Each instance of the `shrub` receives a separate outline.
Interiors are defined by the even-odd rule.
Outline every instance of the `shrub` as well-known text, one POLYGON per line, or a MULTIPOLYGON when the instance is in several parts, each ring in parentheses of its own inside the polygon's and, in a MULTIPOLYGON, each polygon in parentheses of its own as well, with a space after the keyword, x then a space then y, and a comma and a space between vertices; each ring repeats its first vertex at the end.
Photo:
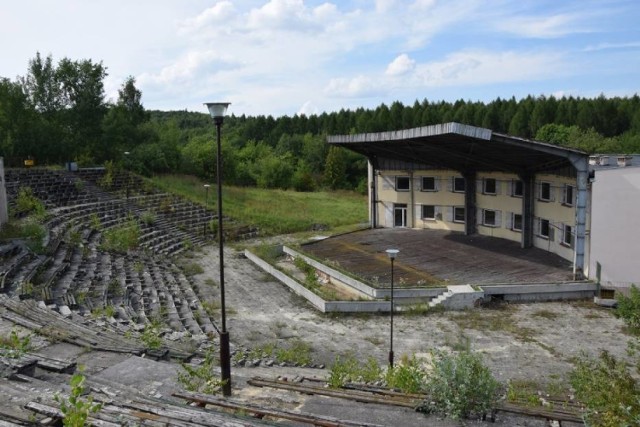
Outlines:
POLYGON ((332 365, 328 382, 330 387, 335 388, 339 388, 350 382, 373 382, 381 379, 383 371, 376 359, 370 356, 363 365, 359 362, 351 352, 344 357, 337 356, 332 365))
POLYGON ((92 395, 86 398, 81 397, 85 392, 85 377, 82 373, 82 368, 80 372, 73 375, 70 382, 71 390, 67 399, 63 398, 60 394, 56 394, 54 398, 60 405, 60 411, 64 414, 63 423, 64 426, 77 427, 86 426, 89 414, 98 412, 102 408, 102 404, 94 404, 92 395))
POLYGON ((426 384, 426 392, 431 398, 419 409, 426 412, 437 412, 451 417, 455 419, 468 418, 474 416, 483 417, 494 408, 497 400, 499 383, 495 379, 487 367, 483 364, 480 354, 466 351, 453 355, 438 351, 432 352, 433 364, 433 369, 426 384))
POLYGON ((398 389, 405 393, 417 393, 424 392, 427 377, 427 373, 415 356, 409 357, 404 354, 400 362, 387 370, 385 377, 386 384, 390 388, 398 389))
POLYGON ((45 212, 44 204, 34 195, 33 190, 29 187, 22 187, 18 190, 18 194, 16 198, 15 213, 16 216, 21 216, 27 214, 32 214, 37 217, 43 217, 45 212))
POLYGON ((634 425, 640 425, 640 388, 624 363, 619 361, 607 352, 603 351, 597 360, 583 356, 576 361, 575 367, 570 376, 571 383, 576 392, 576 396, 587 408, 586 418, 590 425, 597 427, 608 427, 634 425))
POLYGON ((8 337, 0 336, 0 348, 1 352, 5 357, 12 358, 19 358, 25 353, 30 351, 32 347, 31 344, 31 334, 21 337, 20 337, 15 329, 13 329, 8 337))
POLYGON ((104 232, 104 239, 102 245, 103 249, 110 250, 117 252, 127 252, 128 250, 137 248, 140 232, 138 224, 133 220, 129 220, 124 224, 110 229, 104 232))
POLYGON ((640 290, 633 284, 630 289, 630 293, 629 297, 618 293, 617 300, 618 304, 615 313, 616 316, 623 319, 628 326, 633 329, 636 333, 640 331, 640 290))
POLYGON ((201 393, 210 394, 214 394, 220 390, 224 382, 218 379, 214 375, 215 360, 212 348, 206 353, 204 362, 200 365, 196 367, 183 363, 181 366, 183 371, 178 373, 178 381, 186 390, 201 393))

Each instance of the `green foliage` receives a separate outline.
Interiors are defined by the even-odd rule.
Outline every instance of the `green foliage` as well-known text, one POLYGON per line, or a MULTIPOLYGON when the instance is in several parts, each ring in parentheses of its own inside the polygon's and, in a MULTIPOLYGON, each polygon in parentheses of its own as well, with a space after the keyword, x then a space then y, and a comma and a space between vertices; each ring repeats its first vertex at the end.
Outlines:
POLYGON ((630 373, 626 365, 604 350, 597 360, 583 356, 576 361, 574 370, 570 373, 570 380, 578 398, 587 408, 586 418, 590 426, 599 427, 606 427, 640 425, 640 388, 636 380, 630 373))
POLYGON ((14 216, 19 217, 29 214, 41 219, 45 216, 45 208, 43 203, 34 195, 33 190, 29 187, 20 187, 15 202, 16 202, 14 216))
POLYGON ((37 218, 28 217, 18 221, 12 221, 4 224, 0 230, 0 238, 5 239, 22 239, 26 240, 27 246, 33 251, 40 254, 44 252, 44 248, 43 243, 46 236, 46 229, 37 218))
POLYGON ((1 354, 5 357, 12 358, 20 358, 24 354, 32 349, 31 338, 31 334, 20 337, 15 329, 12 329, 8 337, 4 336, 0 336, 0 350, 2 350, 1 354))
POLYGON ((327 156, 325 166, 324 179, 329 188, 333 189, 344 188, 346 183, 346 176, 347 164, 345 158, 345 154, 343 148, 331 147, 327 156))
POLYGON ((163 344, 162 338, 160 336, 160 327, 158 323, 154 322, 147 325, 142 333, 141 338, 147 349, 153 350, 157 350, 161 348, 163 344))
POLYGON ((424 391, 427 373, 422 365, 415 356, 410 358, 403 354, 401 361, 388 369, 385 375, 385 381, 388 387, 400 390, 405 393, 419 393, 424 391))
POLYGON ((307 343, 299 339, 293 339, 286 347, 277 347, 275 351, 276 361, 283 363, 290 363, 298 365, 307 365, 312 362, 311 355, 311 346, 307 343))
POLYGON ((333 388, 339 388, 351 382, 373 382, 382 379, 383 375, 383 371, 376 359, 370 356, 367 359, 364 363, 359 362, 351 352, 343 357, 337 356, 330 368, 330 375, 328 381, 329 386, 333 388))
POLYGON ((130 219, 126 222, 118 226, 106 230, 103 234, 103 240, 101 246, 104 249, 123 253, 138 247, 140 232, 139 226, 135 219, 130 219))
POLYGON ((497 401, 499 384, 492 375, 488 368, 484 365, 480 354, 468 351, 464 351, 451 355, 440 351, 432 352, 432 362, 433 368, 426 383, 425 390, 429 398, 420 409, 427 412, 435 412, 447 415, 455 419, 475 417, 482 417, 493 409, 497 401))
POLYGON ((187 276, 191 276, 204 273, 204 269, 203 268, 200 264, 196 263, 190 263, 182 266, 184 267, 182 267, 184 274, 187 276))
POLYGON ((215 364, 216 360, 214 357, 213 350, 206 351, 205 359, 201 365, 195 367, 185 363, 181 364, 182 371, 178 373, 178 381, 186 390, 206 394, 214 394, 218 392, 225 383, 215 376, 215 364))
POLYGON ((156 220, 156 215, 151 211, 145 211, 140 215, 140 219, 144 224, 149 225, 149 226, 154 224, 156 220))
POLYGON ((86 389, 85 383, 86 379, 81 368, 78 373, 74 374, 71 378, 70 383, 71 390, 69 396, 66 398, 59 394, 55 394, 54 398, 60 405, 60 409, 64 416, 63 421, 63 425, 69 427, 82 427, 87 425, 87 420, 90 414, 96 413, 102 408, 102 404, 98 403, 94 404, 92 396, 82 397, 85 393, 86 389))
POLYGON ((635 332, 640 332, 640 290, 637 286, 632 285, 629 291, 630 293, 628 297, 618 292, 616 297, 617 299, 617 307, 615 311, 616 316, 623 319, 628 326, 635 332))

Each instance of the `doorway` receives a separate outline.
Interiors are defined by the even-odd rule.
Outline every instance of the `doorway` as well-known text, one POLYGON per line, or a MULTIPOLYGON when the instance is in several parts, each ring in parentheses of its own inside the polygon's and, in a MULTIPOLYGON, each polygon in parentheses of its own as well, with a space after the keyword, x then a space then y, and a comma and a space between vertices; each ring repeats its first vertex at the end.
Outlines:
POLYGON ((394 204, 394 227, 407 227, 407 204, 394 204))

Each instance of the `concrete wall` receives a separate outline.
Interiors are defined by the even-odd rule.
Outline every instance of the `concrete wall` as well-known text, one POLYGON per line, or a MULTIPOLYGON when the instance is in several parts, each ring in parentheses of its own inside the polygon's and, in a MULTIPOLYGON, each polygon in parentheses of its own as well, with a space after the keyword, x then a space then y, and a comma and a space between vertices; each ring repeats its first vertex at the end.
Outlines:
POLYGON ((597 289, 597 284, 590 282, 584 282, 580 283, 572 282, 567 283, 549 283, 514 285, 489 285, 481 287, 484 292, 486 299, 500 295, 506 301, 518 301, 522 302, 527 301, 531 302, 542 301, 567 300, 593 298, 597 289))
POLYGON ((601 284, 605 286, 620 287, 630 287, 632 283, 640 286, 640 228, 639 224, 640 212, 640 167, 628 167, 609 170, 597 170, 592 185, 591 230, 591 243, 589 263, 589 277, 595 281, 597 270, 597 262, 601 267, 601 284))

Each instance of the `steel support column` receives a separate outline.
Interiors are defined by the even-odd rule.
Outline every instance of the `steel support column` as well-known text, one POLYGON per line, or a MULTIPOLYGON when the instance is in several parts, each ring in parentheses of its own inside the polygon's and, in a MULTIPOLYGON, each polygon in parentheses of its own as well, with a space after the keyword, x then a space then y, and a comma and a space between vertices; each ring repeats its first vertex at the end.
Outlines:
POLYGON ((534 221, 535 213, 534 209, 535 203, 535 174, 524 174, 519 176, 523 184, 522 216, 522 225, 521 248, 530 248, 534 246, 534 221))
POLYGON ((573 269, 574 279, 581 279, 584 277, 585 263, 586 219, 588 192, 588 179, 589 175, 588 164, 588 157, 585 155, 574 155, 569 156, 570 161, 576 169, 577 177, 577 190, 575 220, 574 267, 573 269))
POLYGON ((477 229, 476 225, 477 221, 476 204, 476 171, 465 171, 463 175, 465 182, 465 235, 471 235, 476 234, 477 229))

